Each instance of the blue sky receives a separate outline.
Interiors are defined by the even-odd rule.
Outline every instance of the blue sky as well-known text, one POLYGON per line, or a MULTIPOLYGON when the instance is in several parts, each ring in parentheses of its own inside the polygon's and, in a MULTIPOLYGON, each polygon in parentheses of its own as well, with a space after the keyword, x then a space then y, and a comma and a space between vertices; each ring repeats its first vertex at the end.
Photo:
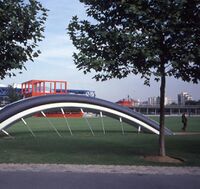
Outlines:
MULTIPOLYGON (((85 75, 80 71, 77 70, 73 62, 72 54, 75 50, 70 40, 66 30, 72 16, 77 14, 79 18, 85 18, 85 7, 77 0, 39 0, 45 7, 49 9, 45 32, 45 39, 38 45, 42 53, 39 58, 35 59, 34 63, 32 62, 27 62, 26 65, 27 71, 23 71, 23 74, 19 74, 15 77, 5 79, 0 82, 4 84, 21 83, 28 80, 35 79, 60 80, 68 81, 68 88, 73 89, 85 89, 94 90, 98 98, 106 99, 111 101, 115 101, 120 99, 125 98, 129 95, 135 99, 146 100, 148 97, 159 96, 159 83, 152 80, 151 83, 151 87, 142 85, 144 81, 138 76, 131 75, 124 79, 119 80, 115 79, 103 82, 97 82, 92 79, 92 74, 85 75)), ((186 91, 193 96, 194 100, 200 99, 200 84, 196 85, 191 83, 187 83, 171 78, 167 79, 166 95, 174 100, 177 100, 177 94, 183 91, 186 91)))

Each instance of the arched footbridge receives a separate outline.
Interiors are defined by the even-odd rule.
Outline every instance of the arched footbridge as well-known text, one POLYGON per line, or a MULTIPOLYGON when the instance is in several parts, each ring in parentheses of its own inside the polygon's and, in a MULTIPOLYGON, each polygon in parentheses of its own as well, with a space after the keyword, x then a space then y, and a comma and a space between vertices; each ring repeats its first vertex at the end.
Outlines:
MULTIPOLYGON (((75 95, 47 95, 43 96, 33 97, 21 100, 13 103, 6 106, 0 110, 0 131, 3 131, 13 123, 22 118, 41 111, 54 109, 59 107, 62 111, 62 108, 69 109, 69 110, 75 108, 85 112, 91 112, 101 114, 118 119, 122 120, 127 123, 135 127, 141 126, 141 130, 151 132, 159 135, 159 124, 152 120, 139 113, 135 112, 130 109, 105 100, 83 96, 75 95)), ((169 129, 165 128, 165 135, 171 135, 173 134, 169 129)))

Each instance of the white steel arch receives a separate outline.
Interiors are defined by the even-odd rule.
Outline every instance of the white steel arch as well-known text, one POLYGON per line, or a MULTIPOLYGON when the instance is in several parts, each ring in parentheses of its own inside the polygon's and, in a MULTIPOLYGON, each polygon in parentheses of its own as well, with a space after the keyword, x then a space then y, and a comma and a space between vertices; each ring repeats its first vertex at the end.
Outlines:
MULTIPOLYGON (((159 125, 155 122, 142 115, 131 110, 127 108, 122 107, 114 103, 99 99, 89 97, 73 95, 48 95, 46 96, 34 97, 17 102, 10 105, 0 110, 0 130, 3 130, 10 126, 11 124, 20 119, 29 115, 42 111, 57 108, 78 108, 93 112, 102 112, 107 115, 111 117, 117 117, 135 126, 141 126, 142 129, 159 135, 159 125)), ((173 133, 165 127, 165 134, 170 135, 173 133)))

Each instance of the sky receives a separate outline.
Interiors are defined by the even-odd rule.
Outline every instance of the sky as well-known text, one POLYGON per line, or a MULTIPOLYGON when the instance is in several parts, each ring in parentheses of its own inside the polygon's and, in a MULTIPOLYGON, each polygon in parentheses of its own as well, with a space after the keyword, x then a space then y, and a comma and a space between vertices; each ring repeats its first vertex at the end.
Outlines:
MULTIPOLYGON (((80 18, 86 18, 85 9, 84 5, 77 0, 39 0, 47 9, 49 9, 47 21, 45 25, 45 34, 44 32, 45 39, 39 44, 39 48, 42 53, 34 62, 27 62, 25 65, 28 70, 23 70, 23 73, 11 78, 6 77, 5 79, 1 81, 1 84, 6 84, 21 83, 26 81, 35 79, 48 80, 64 80, 68 82, 68 88, 73 89, 90 90, 95 91, 97 97, 114 102, 129 96, 134 99, 144 101, 149 97, 154 97, 159 96, 159 91, 160 83, 155 81, 152 78, 150 87, 144 85, 144 80, 138 76, 130 75, 126 78, 120 80, 118 79, 114 79, 102 82, 96 82, 92 77, 94 75, 90 74, 83 75, 82 71, 78 71, 73 61, 72 54, 76 50, 73 46, 66 29, 73 15, 76 15, 80 18)), ((166 95, 168 97, 175 101, 177 100, 177 94, 183 92, 187 92, 192 96, 194 100, 200 100, 200 84, 195 84, 183 82, 183 81, 171 78, 167 78, 166 95)))

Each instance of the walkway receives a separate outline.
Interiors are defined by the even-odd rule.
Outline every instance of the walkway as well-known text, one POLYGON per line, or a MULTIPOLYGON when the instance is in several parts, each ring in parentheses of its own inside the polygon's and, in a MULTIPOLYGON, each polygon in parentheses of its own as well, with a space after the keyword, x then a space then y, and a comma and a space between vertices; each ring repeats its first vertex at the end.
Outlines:
POLYGON ((64 172, 85 173, 102 173, 133 174, 150 174, 175 175, 200 175, 200 167, 171 167, 161 166, 163 167, 157 166, 128 166, 100 165, 82 165, 62 164, 0 164, 0 172, 15 172, 19 171, 40 172, 55 172, 59 173, 64 172))
POLYGON ((187 132, 174 132, 174 135, 200 135, 200 132, 189 132, 185 131, 187 132))

